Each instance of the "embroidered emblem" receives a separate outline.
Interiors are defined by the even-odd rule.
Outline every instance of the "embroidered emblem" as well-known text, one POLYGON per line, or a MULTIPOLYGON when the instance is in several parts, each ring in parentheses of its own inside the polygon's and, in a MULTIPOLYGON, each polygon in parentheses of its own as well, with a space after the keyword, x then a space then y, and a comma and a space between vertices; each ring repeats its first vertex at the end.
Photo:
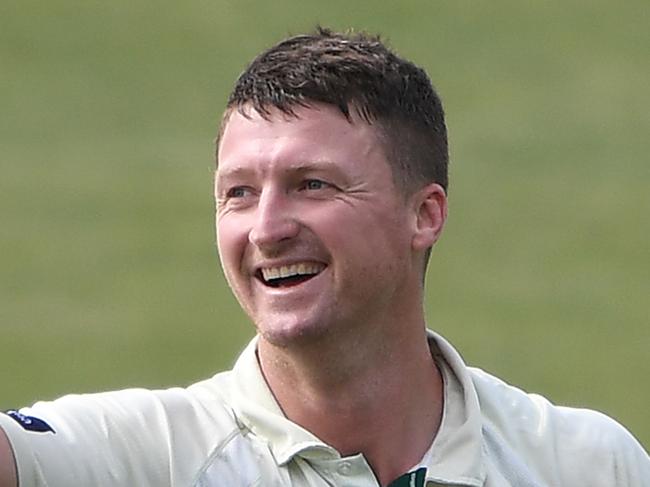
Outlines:
POLYGON ((55 434, 54 430, 48 423, 43 420, 36 417, 32 416, 25 415, 15 410, 8 410, 5 414, 13 419, 25 429, 25 430, 35 432, 45 433, 50 432, 55 434))

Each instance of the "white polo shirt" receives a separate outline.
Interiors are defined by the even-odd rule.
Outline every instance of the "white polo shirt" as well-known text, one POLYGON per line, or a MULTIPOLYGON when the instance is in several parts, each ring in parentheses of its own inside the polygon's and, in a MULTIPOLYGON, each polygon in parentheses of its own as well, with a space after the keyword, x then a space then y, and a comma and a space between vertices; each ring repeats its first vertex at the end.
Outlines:
MULTIPOLYGON (((66 396, 53 402, 41 402, 8 415, 0 414, 0 425, 6 432, 16 456, 20 487, 121 486, 127 487, 306 486, 378 487, 379 483, 362 455, 345 457, 284 416, 262 376, 255 354, 256 338, 241 355, 232 371, 225 372, 190 387, 156 391, 138 389, 96 394, 66 396)), ((452 346, 433 332, 429 336, 432 352, 442 372, 444 383, 444 410, 440 431, 422 460, 394 483, 395 487, 472 486, 495 487, 577 487, 650 487, 650 458, 636 440, 614 420, 593 411, 554 406, 540 396, 525 393, 480 370, 467 367, 452 346)))

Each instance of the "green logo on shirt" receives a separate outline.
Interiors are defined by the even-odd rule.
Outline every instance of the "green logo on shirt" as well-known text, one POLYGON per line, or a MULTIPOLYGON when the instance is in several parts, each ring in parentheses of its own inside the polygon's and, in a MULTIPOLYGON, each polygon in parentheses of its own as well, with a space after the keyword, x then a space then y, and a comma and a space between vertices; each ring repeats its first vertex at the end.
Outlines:
POLYGON ((423 467, 411 472, 405 474, 396 479, 390 483, 388 487, 424 487, 424 484, 426 472, 426 468, 423 467))

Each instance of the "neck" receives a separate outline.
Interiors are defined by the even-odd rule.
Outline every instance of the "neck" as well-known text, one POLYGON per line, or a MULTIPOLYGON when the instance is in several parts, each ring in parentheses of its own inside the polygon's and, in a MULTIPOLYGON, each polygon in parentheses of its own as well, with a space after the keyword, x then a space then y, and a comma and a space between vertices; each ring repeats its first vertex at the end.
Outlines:
POLYGON ((261 338, 259 345, 259 359, 264 376, 286 416, 338 450, 344 456, 363 453, 382 485, 386 485, 418 462, 429 447, 439 427, 442 415, 443 386, 440 374, 432 358, 426 338, 424 323, 407 334, 402 322, 392 337, 382 333, 366 334, 362 342, 351 338, 344 343, 328 344, 326 338, 309 349, 294 350, 287 348, 277 348, 261 338))

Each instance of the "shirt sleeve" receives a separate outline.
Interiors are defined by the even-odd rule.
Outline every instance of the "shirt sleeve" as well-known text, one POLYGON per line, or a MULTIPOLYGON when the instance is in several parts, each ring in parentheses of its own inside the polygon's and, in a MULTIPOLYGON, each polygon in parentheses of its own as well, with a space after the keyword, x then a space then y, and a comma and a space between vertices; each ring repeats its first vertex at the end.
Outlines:
POLYGON ((650 457, 641 445, 629 432, 620 425, 616 425, 617 427, 614 455, 614 474, 616 483, 614 485, 619 486, 642 487, 650 487, 650 457))
POLYGON ((564 433, 558 436, 562 447, 560 448, 565 477, 562 485, 587 485, 595 487, 650 487, 650 458, 641 445, 627 429, 613 419, 601 413, 588 410, 572 410, 564 408, 559 408, 563 417, 562 421, 571 425, 564 427, 564 433))
POLYGON ((40 402, 31 407, 0 414, 0 425, 6 433, 15 455, 20 487, 119 486, 165 486, 171 484, 169 431, 165 405, 160 396, 151 391, 141 390, 126 390, 117 392, 85 395, 70 395, 51 402, 40 402))

